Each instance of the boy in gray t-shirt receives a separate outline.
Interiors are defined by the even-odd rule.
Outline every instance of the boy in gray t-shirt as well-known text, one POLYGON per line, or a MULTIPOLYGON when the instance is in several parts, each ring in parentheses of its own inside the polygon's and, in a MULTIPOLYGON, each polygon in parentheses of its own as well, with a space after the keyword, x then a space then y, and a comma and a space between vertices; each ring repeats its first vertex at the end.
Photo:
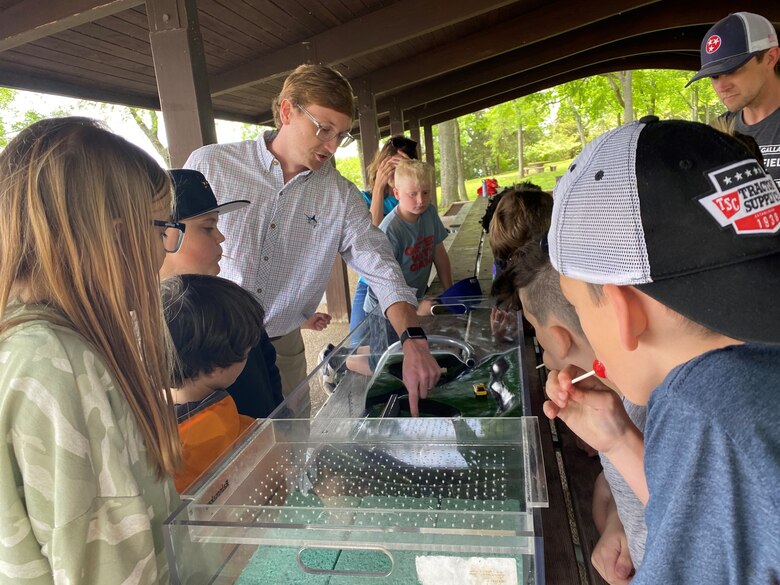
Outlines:
MULTIPOLYGON (((399 202, 397 207, 386 216, 379 227, 387 236, 390 241, 393 252, 401 267, 407 284, 416 289, 418 299, 422 298, 426 291, 432 264, 436 267, 438 275, 444 289, 449 288, 452 284, 450 261, 443 243, 448 233, 441 221, 435 208, 430 206, 431 194, 434 188, 433 168, 427 163, 417 160, 404 160, 397 165, 394 177, 395 186, 393 192, 399 202)), ((367 314, 378 304, 375 294, 369 289, 364 305, 367 314)), ((423 302, 421 309, 425 310, 428 304, 423 302)))
MULTIPOLYGON (((393 193, 400 203, 385 218, 379 227, 388 237, 395 257, 400 265, 407 284, 415 289, 418 300, 424 296, 430 275, 432 265, 436 267, 438 276, 444 289, 452 285, 451 265, 443 242, 448 233, 441 221, 435 208, 430 205, 431 195, 435 186, 433 166, 418 160, 403 160, 395 168, 393 193)), ((388 321, 385 327, 371 319, 371 348, 365 346, 357 349, 356 354, 367 354, 370 350, 372 354, 367 360, 365 355, 356 355, 346 359, 348 369, 371 376, 379 353, 387 346, 399 339, 388 321)), ((367 316, 376 306, 379 300, 369 287, 364 304, 364 309, 367 316)), ((429 314, 433 301, 420 301, 417 314, 429 314)))

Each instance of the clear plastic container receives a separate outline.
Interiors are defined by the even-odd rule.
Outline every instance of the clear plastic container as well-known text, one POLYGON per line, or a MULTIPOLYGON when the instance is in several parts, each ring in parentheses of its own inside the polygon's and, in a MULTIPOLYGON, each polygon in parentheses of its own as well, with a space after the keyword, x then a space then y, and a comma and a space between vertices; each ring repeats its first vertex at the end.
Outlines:
POLYGON ((222 459, 167 522, 164 529, 173 583, 383 583, 429 583, 428 576, 452 574, 476 583, 543 583, 540 507, 548 506, 537 419, 533 417, 460 418, 390 418, 334 419, 319 417, 312 419, 278 419, 259 422, 230 454, 222 459))

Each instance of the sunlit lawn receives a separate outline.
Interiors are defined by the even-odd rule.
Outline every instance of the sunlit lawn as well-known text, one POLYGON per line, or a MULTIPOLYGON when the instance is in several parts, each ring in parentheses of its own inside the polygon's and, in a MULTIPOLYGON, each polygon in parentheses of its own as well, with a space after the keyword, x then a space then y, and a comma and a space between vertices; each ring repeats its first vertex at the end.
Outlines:
MULTIPOLYGON (((532 182, 546 191, 552 191, 556 183, 556 177, 561 176, 569 166, 573 159, 562 160, 564 161, 548 162, 544 168, 545 172, 532 174, 529 174, 521 180, 532 182), (557 169, 551 172, 548 167, 553 164, 557 169)), ((516 171, 494 176, 483 178, 496 178, 499 184, 499 188, 512 185, 520 180, 516 171)), ((477 189, 481 186, 482 178, 478 178, 465 181, 466 192, 469 200, 474 200, 477 196, 477 189)), ((437 200, 441 202, 441 186, 437 187, 437 200)))

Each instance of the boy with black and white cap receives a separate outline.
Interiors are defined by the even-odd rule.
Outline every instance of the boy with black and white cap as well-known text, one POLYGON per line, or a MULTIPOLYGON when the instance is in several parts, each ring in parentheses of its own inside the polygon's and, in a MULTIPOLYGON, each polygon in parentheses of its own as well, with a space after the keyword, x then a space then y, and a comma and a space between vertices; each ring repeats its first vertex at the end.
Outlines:
POLYGON ((760 146, 766 168, 775 181, 780 183, 780 52, 776 30, 770 21, 756 13, 738 12, 729 15, 710 28, 701 43, 701 69, 687 84, 708 76, 720 100, 730 110, 725 115, 726 121, 734 126, 735 131, 753 137, 760 146))
POLYGON ((548 246, 552 264, 561 275, 562 291, 578 312, 582 327, 609 379, 634 403, 649 405, 644 437, 608 410, 612 399, 594 377, 572 386, 573 371, 554 372, 548 380, 545 414, 559 417, 617 467, 646 506, 647 539, 644 561, 632 585, 667 583, 780 583, 780 358, 780 192, 762 168, 736 140, 701 124, 648 117, 598 137, 581 153, 557 187, 548 246))

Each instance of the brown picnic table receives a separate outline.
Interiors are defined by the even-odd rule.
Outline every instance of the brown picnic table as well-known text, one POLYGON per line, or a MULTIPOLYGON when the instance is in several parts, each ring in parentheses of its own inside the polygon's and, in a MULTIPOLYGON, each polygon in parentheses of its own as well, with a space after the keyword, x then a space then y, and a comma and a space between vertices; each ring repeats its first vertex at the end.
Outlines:
MULTIPOLYGON (((602 469, 597 457, 589 457, 577 447, 575 435, 559 420, 549 421, 543 413, 545 370, 535 368, 542 360, 533 333, 525 335, 524 347, 531 401, 531 415, 539 417, 542 448, 548 491, 549 507, 541 510, 545 569, 545 584, 550 585, 567 585, 580 584, 601 585, 605 583, 591 565, 590 556, 598 537, 591 515, 591 505, 594 480, 602 469)), ((474 276, 479 279, 483 294, 489 295, 492 278, 493 257, 480 222, 489 201, 483 197, 463 205, 449 227, 454 231, 445 243, 449 253, 454 281, 474 276)), ((434 295, 442 291, 440 283, 434 278, 428 293, 434 295)))

